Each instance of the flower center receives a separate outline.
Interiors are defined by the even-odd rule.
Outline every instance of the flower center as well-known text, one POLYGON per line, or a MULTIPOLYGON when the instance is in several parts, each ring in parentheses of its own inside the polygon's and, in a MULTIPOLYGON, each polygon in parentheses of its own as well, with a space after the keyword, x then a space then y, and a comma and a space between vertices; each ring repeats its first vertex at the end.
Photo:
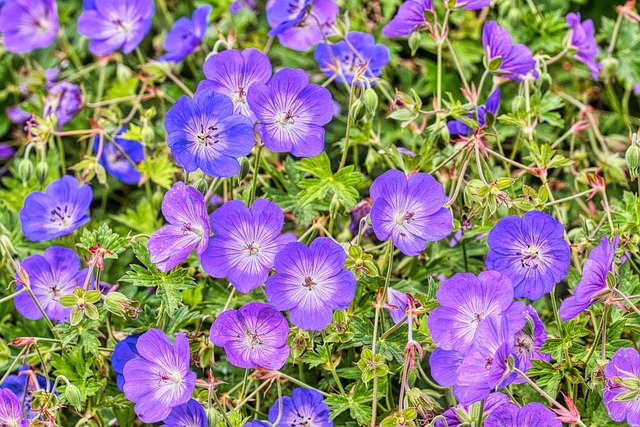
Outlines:
POLYGON ((48 290, 52 297, 58 297, 60 293, 61 290, 58 284, 56 283, 51 283, 50 285, 49 283, 49 288, 48 290))
POLYGON ((130 23, 122 19, 116 19, 112 21, 114 25, 121 28, 123 33, 127 34, 128 33, 132 30, 132 27, 130 23))
POLYGON ((295 115, 291 109, 290 109, 285 112, 281 112, 276 120, 276 121, 279 125, 284 126, 291 124, 295 124, 295 119, 299 117, 298 115, 295 115))
POLYGON ((527 267, 530 268, 537 269, 541 258, 540 249, 529 244, 521 251, 516 252, 516 256, 520 258, 521 267, 523 268, 527 267))
POLYGON ((159 379, 159 385, 163 382, 170 382, 174 384, 176 384, 180 383, 182 379, 182 375, 179 372, 175 371, 171 373, 164 372, 160 372, 158 373, 159 379))
POLYGON ((303 427, 313 427, 313 422, 311 418, 312 417, 305 417, 299 414, 295 414, 297 415, 297 420, 290 426, 294 427, 298 426, 303 427))
POLYGON ((477 321, 478 325, 482 320, 484 320, 485 313, 483 312, 479 313, 475 313, 474 316, 473 321, 472 319, 471 323, 476 323, 477 321))
POLYGON ((65 228, 70 226, 72 222, 71 217, 69 210, 68 205, 64 205, 63 207, 57 206, 53 209, 51 209, 50 214, 51 215, 50 222, 57 224, 60 228, 65 228))
POLYGON ((395 221, 397 225, 405 226, 406 224, 410 224, 411 222, 415 220, 415 213, 413 212, 407 212, 403 213, 401 212, 396 216, 395 221))
POLYGON ((244 248, 242 249, 247 251, 248 252, 248 256, 258 256, 259 252, 259 246, 255 244, 255 240, 250 243, 246 243, 244 248))
POLYGON ((253 349, 257 347, 257 346, 261 346, 263 343, 259 334, 248 329, 246 329, 246 336, 247 344, 253 349))
POLYGON ((247 94, 244 87, 238 87, 233 93, 233 101, 237 103, 245 103, 246 101, 246 96, 247 94))
POLYGON ((310 276, 306 276, 303 283, 303 287, 308 289, 310 291, 314 289, 317 284, 310 276))
POLYGON ((486 370, 490 370, 492 366, 494 360, 493 357, 488 357, 485 362, 485 366, 484 366, 486 370))
POLYGON ((34 27, 36 28, 38 32, 42 33, 46 33, 51 27, 50 23, 48 20, 44 19, 35 19, 33 23, 34 27))
POLYGON ((344 68, 350 73, 354 73, 358 69, 362 68, 364 62, 360 60, 357 55, 353 54, 346 54, 342 59, 342 63, 344 64, 344 68))
POLYGON ((516 337, 515 347, 518 354, 522 354, 526 353, 527 354, 531 352, 533 342, 532 342, 531 338, 526 335, 527 334, 523 334, 520 336, 516 336, 516 337))
POLYGON ((218 143, 218 139, 219 133, 217 133, 218 127, 210 126, 206 128, 201 124, 200 131, 196 135, 196 139, 198 143, 205 146, 209 146, 210 144, 214 144, 218 143))

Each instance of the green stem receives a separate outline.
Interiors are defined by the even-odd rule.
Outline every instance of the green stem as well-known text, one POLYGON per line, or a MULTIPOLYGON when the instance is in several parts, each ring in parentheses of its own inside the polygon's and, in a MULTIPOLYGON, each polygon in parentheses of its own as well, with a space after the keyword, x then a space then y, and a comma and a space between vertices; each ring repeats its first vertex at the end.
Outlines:
POLYGON ((439 40, 437 43, 437 86, 436 97, 437 95, 436 102, 436 110, 441 110, 442 81, 442 50, 443 40, 439 40))
POLYGON ((313 389, 317 391, 322 395, 329 398, 330 394, 321 390, 316 389, 313 387, 295 378, 281 372, 274 371, 278 376, 287 380, 302 387, 309 389, 313 389))
POLYGON ((609 57, 612 53, 615 48, 616 43, 618 35, 619 35, 619 30, 620 30, 623 18, 623 14, 619 13, 616 20, 613 31, 610 43, 608 49, 609 57))
POLYGON ((349 95, 347 118, 346 130, 345 137, 345 144, 343 148, 343 152, 338 170, 342 169, 346 163, 349 146, 350 133, 351 129, 352 119, 352 107, 354 95, 355 87, 355 79, 351 85, 349 95))
POLYGON ((251 193, 250 194, 249 204, 252 204, 255 199, 258 178, 259 172, 259 164, 261 156, 262 151, 264 146, 260 145, 256 154, 254 162, 251 193))
POLYGON ((544 208, 548 208, 548 207, 568 201, 576 199, 587 195, 591 193, 592 193, 593 190, 585 190, 585 191, 569 196, 565 198, 559 199, 549 202, 544 205, 544 208))
POLYGON ((27 292, 27 288, 24 288, 23 286, 23 288, 16 292, 10 295, 0 299, 0 304, 12 299, 17 296, 25 292, 27 292))
POLYGON ((55 136, 59 153, 60 161, 61 172, 61 176, 64 176, 66 173, 66 169, 65 154, 64 145, 61 137, 59 136, 55 136))

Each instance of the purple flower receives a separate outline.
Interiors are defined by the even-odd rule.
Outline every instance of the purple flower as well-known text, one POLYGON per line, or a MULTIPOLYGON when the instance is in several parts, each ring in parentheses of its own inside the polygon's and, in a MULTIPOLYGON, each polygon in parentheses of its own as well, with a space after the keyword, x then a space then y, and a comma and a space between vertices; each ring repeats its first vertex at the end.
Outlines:
POLYGON ((276 274, 268 279, 265 286, 267 301, 279 311, 290 310, 290 320, 296 326, 304 330, 323 330, 332 322, 332 309, 340 310, 348 308, 355 295, 356 283, 354 274, 344 268, 346 253, 342 247, 329 238, 320 237, 314 240, 309 247, 300 242, 290 243, 281 250, 275 261, 276 274))
POLYGON ((140 356, 136 346, 140 335, 138 334, 133 334, 118 342, 114 348, 111 358, 111 364, 113 369, 117 374, 117 386, 122 392, 125 381, 124 374, 124 368, 127 362, 140 356))
POLYGON ((22 231, 26 238, 32 241, 42 241, 49 240, 72 233, 76 229, 90 220, 86 213, 90 206, 93 196, 91 186, 84 184, 78 188, 78 182, 74 177, 67 175, 50 183, 44 192, 32 192, 25 199, 23 208, 19 211, 19 215, 22 226, 22 231))
POLYGON ((418 256, 426 247, 426 241, 438 241, 451 233, 453 225, 451 212, 443 206, 446 201, 444 189, 432 176, 426 173, 416 173, 409 178, 400 170, 389 170, 375 180, 370 189, 370 194, 373 204, 370 216, 374 231, 378 239, 382 241, 386 240, 390 237, 397 248, 407 256, 418 256))
POLYGON ((168 271, 183 262, 195 248, 197 256, 201 256, 208 244, 210 232, 210 227, 204 196, 194 188, 186 185, 182 182, 178 182, 165 194, 162 204, 162 211, 165 218, 170 224, 162 227, 151 236, 147 244, 150 259, 160 271, 168 271))
POLYGON ((521 407, 515 404, 508 402, 495 409, 488 417, 483 425, 486 427, 562 427, 562 423, 557 418, 555 414, 541 403, 537 402, 531 403, 521 407))
POLYGON ((399 8, 396 14, 382 30, 382 34, 388 37, 394 37, 407 36, 415 32, 427 29, 430 25, 425 16, 425 12, 433 13, 433 7, 432 0, 406 0, 399 8))
POLYGON ((547 214, 539 211, 529 211, 522 218, 515 216, 503 217, 491 230, 488 237, 488 244, 490 248, 486 260, 487 269, 501 272, 509 278, 513 284, 515 297, 524 297, 535 301, 551 291, 554 285, 566 277, 570 262, 570 249, 568 244, 564 239, 564 227, 560 222, 547 214))
POLYGON ((560 317, 563 321, 567 321, 575 317, 591 305, 610 292, 607 283, 607 277, 608 273, 613 271, 613 266, 615 257, 615 253, 619 240, 617 233, 610 245, 606 236, 603 236, 599 245, 591 251, 582 271, 582 278, 575 288, 572 296, 563 301, 559 310, 560 317))
MULTIPOLYGON (((33 255, 22 261, 21 265, 28 275, 29 279, 29 285, 32 291, 46 315, 52 320, 61 323, 69 320, 71 309, 62 306, 59 302, 61 296, 72 294, 76 287, 84 285, 89 269, 80 270, 80 260, 78 256, 73 250, 57 246, 53 246, 46 249, 43 255, 33 255)), ((18 312, 28 319, 33 320, 41 319, 42 315, 29 293, 22 293, 14 298, 14 303, 18 312)), ((21 290, 24 286, 18 285, 16 291, 21 290)))
MULTIPOLYGON (((473 422, 477 422, 477 418, 473 419, 471 412, 471 405, 458 405, 448 409, 441 415, 446 419, 447 427, 457 427, 462 424, 469 425, 473 422)), ((496 392, 490 394, 485 400, 483 408, 483 420, 493 411, 497 408, 506 403, 510 403, 511 399, 503 393, 496 392)), ((443 420, 437 419, 434 427, 445 427, 443 420)), ((480 405, 477 403, 473 405, 480 405)))
POLYGON ((240 172, 240 165, 237 158, 248 155, 252 150, 254 143, 254 135, 253 124, 247 117, 233 114, 234 106, 232 101, 226 96, 209 89, 205 89, 197 92, 192 99, 185 95, 181 97, 167 113, 165 127, 168 133, 167 143, 177 163, 188 172, 192 172, 199 168, 206 174, 215 177, 230 177, 240 172))
POLYGON ((210 218, 211 226, 214 235, 209 239, 208 247, 201 257, 202 268, 211 276, 217 278, 227 277, 232 285, 242 293, 247 293, 267 280, 269 269, 274 267, 275 258, 285 245, 297 240, 294 234, 289 233, 280 235, 284 222, 284 215, 281 208, 275 203, 262 199, 256 199, 250 209, 242 202, 238 200, 231 200, 213 212, 210 218))
POLYGON ((15 394, 10 389, 0 389, 0 425, 15 427, 28 427, 30 424, 30 419, 23 417, 23 411, 20 402, 15 394))
POLYGON ((575 57, 586 65, 590 70, 594 80, 598 79, 601 64, 596 64, 595 58, 598 54, 598 46, 594 34, 594 25, 592 20, 588 19, 581 23, 580 13, 569 13, 566 17, 566 21, 570 28, 570 34, 569 47, 577 50, 575 57))
MULTIPOLYGON (((540 319, 535 309, 531 305, 526 308, 527 320, 526 326, 520 331, 515 334, 515 339, 513 353, 519 362, 517 368, 526 373, 532 365, 531 360, 539 360, 550 361, 550 355, 539 351, 541 347, 545 344, 547 337, 546 329, 543 323, 540 319)), ((526 381, 519 377, 513 383, 522 383, 526 381)))
POLYGON ((28 418, 33 418, 38 414, 30 408, 34 399, 33 393, 38 390, 48 390, 46 379, 42 376, 37 374, 33 369, 26 365, 19 367, 18 374, 9 374, 2 384, 0 388, 9 390, 15 394, 19 402, 22 402, 22 414, 26 414, 28 418))
POLYGON ((381 75, 383 67, 388 63, 390 58, 388 48, 382 44, 376 44, 373 35, 365 33, 352 31, 346 35, 344 40, 329 46, 324 43, 318 44, 315 50, 314 56, 322 71, 329 77, 338 76, 335 80, 339 83, 346 82, 351 85, 356 75, 361 69, 366 68, 363 76, 374 81, 381 75))
POLYGON ((165 38, 163 44, 163 48, 169 52, 158 59, 161 61, 180 62, 197 49, 206 34, 208 26, 208 19, 212 9, 211 5, 206 4, 197 8, 193 13, 192 19, 182 17, 177 20, 165 38))
POLYGON ((174 407, 168 417, 163 420, 164 424, 160 427, 207 427, 208 423, 206 413, 202 405, 197 401, 191 398, 187 403, 174 407))
POLYGON ((91 39, 88 46, 91 53, 97 56, 106 56, 121 47, 124 54, 132 52, 142 41, 151 28, 151 21, 155 11, 153 0, 92 0, 85 8, 78 21, 78 33, 91 39))
POLYGON ((26 111, 21 107, 25 107, 25 103, 19 103, 21 104, 14 105, 6 108, 5 112, 7 116, 13 123, 20 124, 24 124, 32 117, 32 113, 26 111))
POLYGON ((314 157, 323 151, 325 131, 323 127, 332 120, 333 101, 330 93, 327 89, 315 84, 309 84, 309 78, 304 70, 284 68, 276 73, 267 85, 259 82, 253 83, 247 97, 249 107, 260 121, 256 129, 266 147, 273 152, 289 152, 296 157, 314 157))
POLYGON ((0 8, 0 26, 3 36, 3 45, 10 52, 18 54, 29 52, 33 50, 47 47, 55 40, 59 27, 58 12, 55 0, 16 0, 0 8))
POLYGON ((57 120, 58 129, 61 130, 65 124, 71 120, 75 116, 82 106, 83 102, 83 97, 79 87, 73 83, 65 82, 55 83, 50 89, 42 111, 45 117, 53 114, 57 120))
MULTIPOLYGON (((105 169, 108 174, 128 185, 137 184, 143 176, 141 174, 131 162, 136 164, 145 160, 145 154, 143 145, 137 141, 126 139, 120 136, 126 131, 122 127, 115 137, 113 142, 103 139, 103 151, 101 156, 99 162, 105 169)), ((94 137, 94 151, 98 151, 100 136, 94 137)))
MULTIPOLYGON (((495 118, 500 105, 501 91, 499 87, 489 95, 485 106, 478 106, 476 110, 479 129, 487 126, 487 113, 489 113, 495 118)), ((454 120, 447 123, 448 130, 451 135, 467 135, 472 132, 472 128, 461 120, 454 120)), ((473 114, 469 113, 464 115, 466 117, 473 118, 473 114)))
POLYGON ((389 308, 389 313, 392 319, 396 324, 404 318, 405 314, 405 310, 409 304, 409 298, 406 293, 395 290, 391 288, 388 288, 388 304, 393 306, 397 308, 389 308))
MULTIPOLYGON (((502 75, 510 79, 519 81, 525 75, 534 70, 536 63, 530 50, 524 44, 518 44, 514 45, 511 36, 505 29, 501 27, 494 21, 490 21, 484 26, 482 38, 483 48, 485 52, 485 63, 489 70, 495 74, 502 75)), ((536 72, 533 77, 537 77, 536 72)))
POLYGON ((491 0, 457 0, 454 8, 461 8, 467 10, 477 10, 485 8, 490 6, 491 0))
POLYGON ((247 103, 247 93, 253 83, 267 84, 272 75, 272 68, 268 57, 257 49, 249 48, 240 52, 236 50, 227 50, 214 55, 207 59, 202 68, 207 79, 200 82, 197 90, 209 89, 227 96, 233 101, 235 114, 241 114, 249 118, 253 123, 257 120, 247 103))
POLYGON ((228 310, 220 314, 211 326, 210 339, 213 344, 220 347, 224 347, 229 363, 240 368, 251 369, 262 367, 273 370, 277 370, 283 367, 289 355, 289 349, 287 342, 289 326, 283 315, 277 310, 269 305, 257 302, 252 302, 245 305, 238 310, 228 310))
POLYGON ((249 10, 255 11, 259 8, 256 0, 233 0, 229 8, 231 13, 236 14, 240 12, 244 8, 251 9, 249 10))
POLYGON ((243 427, 270 427, 270 425, 263 421, 257 420, 255 420, 245 424, 244 425, 243 427))
POLYGON ((0 160, 3 160, 8 159, 14 156, 15 152, 15 150, 11 146, 6 144, 0 143, 0 160))
MULTIPOLYGON (((365 198, 358 203, 350 213, 351 221, 349 226, 351 233, 356 237, 360 231, 361 223, 362 219, 367 217, 371 211, 372 203, 371 199, 365 198)), ((362 235, 368 237, 374 236, 373 230, 366 222, 362 222, 362 235)))
POLYGON ((338 12, 338 7, 333 0, 269 0, 266 7, 267 19, 272 29, 268 36, 277 36, 283 46, 300 51, 306 51, 312 46, 322 41, 324 37, 333 34, 333 28, 338 12))
MULTIPOLYGON (((310 425, 314 427, 333 427, 333 421, 329 421, 330 413, 329 407, 324 401, 323 397, 318 391, 311 389, 296 388, 292 392, 291 397, 287 396, 282 396, 282 415, 280 422, 282 426, 310 425)), ((269 412, 269 419, 270 423, 274 423, 279 415, 279 402, 277 399, 269 412)))
POLYGON ((172 346, 164 333, 158 329, 150 329, 140 336, 136 346, 140 356, 127 362, 124 368, 124 391, 126 398, 135 403, 135 412, 144 423, 154 423, 165 419, 171 412, 173 408, 188 402, 195 388, 196 377, 195 373, 190 371, 190 353, 188 340, 183 333, 178 333, 172 346))
POLYGON ((440 306, 434 309, 427 319, 429 329, 434 343, 444 350, 456 350, 463 353, 468 351, 474 344, 479 327, 488 316, 503 316, 511 318, 510 326, 513 327, 512 334, 521 329, 525 324, 526 307, 522 303, 513 301, 513 288, 508 278, 497 272, 489 271, 480 273, 477 277, 470 273, 458 273, 441 283, 436 295, 440 306))
POLYGON ((603 399, 611 419, 618 422, 622 422, 626 421, 630 426, 635 427, 640 426, 640 410, 638 406, 638 395, 640 392, 640 356, 635 348, 623 348, 616 351, 611 360, 604 369, 604 373, 606 384, 603 395, 603 399))

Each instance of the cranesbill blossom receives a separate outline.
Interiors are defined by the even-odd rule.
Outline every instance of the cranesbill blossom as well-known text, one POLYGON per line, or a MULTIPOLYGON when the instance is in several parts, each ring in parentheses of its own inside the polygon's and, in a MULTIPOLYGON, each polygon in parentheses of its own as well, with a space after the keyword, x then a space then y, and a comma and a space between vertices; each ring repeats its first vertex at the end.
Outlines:
POLYGON ((490 248, 486 260, 487 269, 498 271, 509 277, 514 287, 514 296, 536 300, 551 291, 554 285, 566 277, 570 262, 570 249, 568 244, 564 239, 564 228, 561 223, 544 212, 536 211, 529 211, 522 218, 515 216, 504 217, 493 227, 488 236, 488 244, 490 248))
POLYGON ((32 117, 32 113, 28 112, 23 109, 25 103, 19 103, 21 104, 14 105, 6 108, 5 112, 8 118, 14 123, 23 125, 32 117))
MULTIPOLYGON (((292 391, 291 397, 287 396, 282 396, 282 416, 280 420, 281 425, 286 426, 296 426, 333 427, 333 421, 329 421, 330 413, 329 407, 324 401, 323 397, 318 391, 311 389, 297 388, 292 391)), ((274 423, 279 415, 279 402, 277 399, 269 412, 269 419, 270 423, 274 423)))
POLYGON ((332 309, 347 309, 355 295, 356 283, 355 276, 351 271, 344 269, 346 254, 342 247, 329 238, 321 237, 315 239, 309 247, 300 242, 290 243, 284 247, 275 260, 275 268, 277 273, 268 279, 265 286, 267 301, 279 311, 290 310, 290 319, 293 324, 304 330, 324 330, 332 321, 332 309))
POLYGON ((244 8, 250 9, 250 10, 254 11, 258 9, 258 5, 256 0, 233 0, 229 8, 229 11, 234 14, 238 13, 244 8))
POLYGON ((263 421, 257 420, 255 420, 245 424, 244 425, 243 427, 270 427, 270 425, 263 421))
POLYGON ((526 309, 523 303, 513 301, 513 289, 508 278, 498 272, 490 271, 485 271, 476 276, 470 273, 458 273, 441 283, 436 295, 440 306, 434 309, 427 319, 429 329, 434 343, 444 350, 456 350, 464 353, 470 349, 476 340, 477 329, 488 316, 507 317, 511 319, 512 334, 524 327, 526 320, 526 309))
POLYGON ((545 407, 542 403, 534 402, 521 407, 510 402, 495 409, 486 420, 484 424, 485 427, 562 427, 562 422, 558 420, 556 415, 549 409, 545 407))
MULTIPOLYGON (((38 302, 47 316, 52 320, 61 323, 69 320, 71 309, 60 305, 59 300, 62 296, 72 294, 76 287, 84 285, 89 269, 80 270, 80 260, 78 256, 73 250, 57 246, 53 246, 46 249, 43 255, 32 255, 21 262, 22 267, 29 276, 29 285, 38 302)), ((24 292, 14 298, 14 303, 18 312, 28 319, 35 320, 40 319, 42 315, 29 293, 24 292)), ((19 292, 23 287, 22 283, 16 287, 19 292)))
MULTIPOLYGON (((128 185, 138 184, 142 176, 134 165, 145 160, 145 155, 144 148, 140 142, 127 139, 121 136, 126 131, 123 127, 116 135, 113 142, 103 138, 103 150, 99 159, 99 163, 103 166, 108 174, 128 185)), ((99 149, 99 144, 100 136, 95 136, 93 149, 97 153, 99 149)))
POLYGON ((163 48, 169 52, 159 58, 160 61, 180 62, 197 49, 205 36, 208 26, 208 19, 212 9, 211 5, 206 4, 197 8, 193 13, 192 20, 186 17, 182 17, 177 20, 165 38, 163 44, 163 48))
POLYGON ((251 110, 247 102, 247 92, 254 82, 267 84, 272 74, 272 68, 269 58, 257 49, 249 48, 240 52, 236 50, 227 50, 216 54, 208 58, 203 65, 203 69, 206 79, 200 82, 197 90, 209 89, 227 96, 233 101, 235 114, 241 114, 249 118, 253 123, 257 120, 255 115, 251 110))
POLYGON ((160 427, 207 427, 208 423, 206 413, 202 405, 197 401, 191 398, 187 403, 174 407, 168 417, 163 420, 164 424, 160 427))
MULTIPOLYGON (((484 25, 482 38, 483 48, 485 52, 485 63, 490 71, 513 80, 520 80, 525 75, 534 70, 536 63, 529 48, 522 44, 518 44, 514 45, 511 36, 506 29, 502 28, 495 21, 491 21, 484 25)), ((535 73, 533 77, 538 77, 535 73)))
POLYGON ((281 313, 269 305, 257 302, 252 302, 245 305, 238 310, 228 310, 220 314, 212 324, 210 332, 210 339, 213 344, 220 347, 224 347, 229 363, 240 368, 252 369, 262 367, 273 370, 277 370, 283 367, 288 357, 290 349, 287 345, 287 338, 289 327, 287 321, 281 313))
POLYGON ((426 173, 417 173, 408 178, 401 170, 391 170, 376 178, 370 189, 370 194, 373 204, 370 216, 374 231, 378 239, 385 241, 390 237, 397 248, 407 256, 418 256, 426 247, 426 241, 438 241, 451 233, 453 224, 451 212, 444 205, 446 198, 443 187, 430 175, 426 173))
MULTIPOLYGON (((478 106, 476 110, 477 116, 476 118, 480 129, 487 127, 487 113, 489 113, 495 118, 499 109, 501 93, 500 87, 499 87, 490 94, 485 105, 483 106, 478 106)), ((467 135, 472 131, 471 127, 461 120, 454 120, 447 123, 448 130, 451 135, 467 135)), ((464 114, 465 117, 474 118, 472 113, 464 114)))
MULTIPOLYGON (((546 330, 536 311, 532 306, 528 306, 526 309, 527 320, 526 318, 526 326, 520 331, 515 334, 515 339, 513 353, 519 362, 516 368, 526 373, 528 369, 532 366, 531 360, 539 360, 550 361, 550 355, 545 353, 540 353, 540 348, 545 344, 547 336, 546 330)), ((518 383, 526 382, 523 378, 519 377, 513 382, 518 383)))
POLYGON ((615 257, 615 253, 619 240, 619 235, 616 235, 610 245, 606 236, 602 237, 600 245, 593 249, 584 265, 582 273, 582 278, 576 286, 572 296, 563 301, 559 310, 560 317, 563 321, 567 321, 575 317, 595 302, 610 293, 607 283, 607 277, 608 273, 613 271, 613 266, 615 257))
POLYGON ((8 159, 14 156, 15 152, 15 149, 9 145, 0 143, 0 160, 8 159))
POLYGON ((67 175, 50 183, 44 192, 32 192, 25 198, 24 205, 19 214, 23 233, 27 239, 34 241, 45 241, 69 234, 91 219, 86 214, 92 201, 93 195, 90 185, 84 184, 78 188, 78 181, 73 177, 67 175))
POLYGON ((111 358, 111 364, 113 369, 117 374, 117 386, 122 392, 125 381, 123 373, 126 363, 132 359, 140 357, 140 355, 136 347, 139 336, 139 334, 133 334, 118 342, 114 348, 111 358))
POLYGON ((262 199, 256 199, 250 208, 240 201, 236 200, 229 201, 212 213, 210 219, 213 235, 209 240, 208 247, 201 257, 202 268, 211 276, 217 278, 227 277, 232 285, 243 294, 249 292, 267 280, 269 269, 273 268, 276 257, 285 245, 297 240, 296 236, 290 233, 280 235, 284 222, 284 215, 281 208, 275 203, 262 199))
POLYGON ((409 304, 409 298, 406 293, 395 290, 389 287, 387 296, 388 298, 388 304, 396 308, 389 308, 389 313, 393 321, 396 323, 400 322, 405 316, 405 310, 409 304))
MULTIPOLYGON (((477 422, 477 417, 474 419, 471 413, 480 411, 473 411, 471 405, 458 405, 448 409, 441 415, 445 418, 448 427, 457 427, 462 424, 467 425, 471 425, 472 422, 477 422)), ((483 411, 483 419, 486 419, 487 416, 497 408, 503 404, 511 402, 511 399, 503 393, 496 392, 491 394, 484 400, 483 411)), ((435 427, 445 427, 445 422, 441 419, 437 419, 435 423, 435 427)), ((480 403, 475 403, 472 405, 480 405, 480 403)))
POLYGON ((575 58, 587 65, 592 74, 593 79, 597 81, 599 74, 599 70, 602 66, 594 61, 598 53, 598 46, 594 34, 594 24, 592 20, 588 19, 581 23, 580 13, 569 13, 566 17, 566 21, 570 28, 571 34, 569 42, 569 47, 576 50, 575 58))
POLYGON ((34 418, 37 414, 31 407, 34 399, 33 392, 40 390, 48 390, 46 378, 36 373, 33 369, 26 365, 20 367, 17 374, 9 374, 1 385, 1 389, 6 389, 12 391, 16 396, 18 400, 22 405, 22 409, 21 413, 26 414, 28 418, 34 418))
POLYGON ((84 10, 78 20, 78 33, 91 39, 88 46, 91 53, 97 56, 106 56, 121 47, 123 53, 127 54, 133 51, 142 41, 151 28, 151 21, 155 11, 153 0, 95 0, 84 5, 84 10))
POLYGON ((276 73, 267 85, 255 81, 248 92, 247 100, 250 108, 260 121, 256 129, 266 147, 272 152, 289 152, 296 157, 313 157, 323 152, 325 131, 323 127, 332 120, 333 102, 331 94, 327 89, 315 84, 309 84, 309 78, 305 70, 285 68, 276 73))
POLYGON ((47 47, 55 40, 59 27, 59 23, 57 7, 55 0, 16 0, 0 8, 0 30, 3 35, 3 45, 9 52, 18 54, 29 52, 33 50, 47 47))
POLYGON ((165 218, 171 224, 162 227, 152 235, 147 244, 150 259, 160 271, 168 271, 183 262, 194 248, 197 255, 201 256, 208 244, 210 232, 210 226, 204 198, 202 194, 194 188, 186 185, 181 181, 174 184, 171 190, 167 191, 162 202, 162 211, 165 218))
POLYGON ((365 69, 363 76, 374 81, 381 75, 383 67, 389 62, 390 56, 388 48, 383 44, 376 44, 373 35, 361 32, 351 31, 346 35, 344 40, 331 45, 323 43, 317 45, 314 56, 322 71, 329 77, 337 76, 335 80, 339 83, 345 82, 351 85, 356 74, 365 69))
POLYGON ((490 6, 491 0, 457 0, 453 8, 461 8, 467 10, 478 10, 490 6))
POLYGON ((633 348, 623 348, 617 350, 605 368, 604 373, 606 384, 603 395, 604 403, 608 411, 610 417, 615 421, 622 422, 626 421, 632 427, 640 427, 640 409, 638 402, 640 395, 640 356, 637 350, 633 348))
POLYGON ((58 127, 60 129, 75 116, 82 106, 83 102, 83 97, 78 85, 67 82, 61 82, 55 84, 50 88, 44 106, 43 116, 49 116, 53 114, 56 118, 58 127))
POLYGON ((324 37, 333 34, 333 28, 338 12, 338 7, 333 0, 269 0, 266 7, 267 15, 267 20, 272 28, 268 36, 277 36, 282 45, 291 49, 302 51, 308 50, 312 46, 322 41, 324 37))
POLYGON ((233 102, 226 96, 208 89, 204 89, 195 93, 193 99, 185 95, 179 98, 172 108, 167 112, 165 126, 168 133, 167 143, 177 163, 188 172, 192 172, 199 168, 207 175, 215 177, 230 177, 240 172, 240 165, 237 158, 248 155, 251 151, 255 141, 252 121, 243 115, 233 114, 234 108, 233 102))
POLYGON ((0 425, 11 427, 28 427, 30 424, 30 419, 23 417, 23 410, 20 402, 14 393, 8 389, 0 389, 0 425))
POLYGON ((365 198, 358 203, 350 212, 350 216, 351 220, 349 226, 351 233, 356 237, 361 230, 362 236, 369 237, 374 235, 372 227, 367 224, 363 219, 369 215, 372 206, 372 202, 369 198, 365 198))
POLYGON ((397 37, 411 35, 409 34, 427 29, 430 25, 425 16, 426 13, 433 13, 433 4, 432 0, 406 0, 399 8, 396 14, 382 30, 382 34, 388 37, 397 37))
POLYGON ((196 377, 195 373, 190 371, 190 353, 188 340, 183 333, 178 333, 172 346, 165 334, 159 329, 150 329, 139 337, 136 347, 141 357, 127 361, 123 372, 125 380, 123 388, 126 398, 135 403, 135 412, 144 423, 154 423, 165 419, 171 412, 173 408, 188 402, 195 388, 196 377))

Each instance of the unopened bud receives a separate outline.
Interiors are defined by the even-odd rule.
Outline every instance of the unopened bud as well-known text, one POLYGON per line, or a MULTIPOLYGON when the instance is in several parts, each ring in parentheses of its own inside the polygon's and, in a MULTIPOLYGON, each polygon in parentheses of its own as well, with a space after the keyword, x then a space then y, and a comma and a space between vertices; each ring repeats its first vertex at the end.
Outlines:
POLYGON ((154 143, 155 137, 155 133, 152 127, 147 125, 144 125, 141 131, 141 138, 144 145, 149 146, 154 143))
POLYGON ((377 109, 379 100, 378 101, 378 96, 374 90, 370 88, 369 88, 365 91, 364 96, 364 102, 366 107, 368 111, 371 115, 374 115, 377 109))
POLYGON ((602 65, 602 74, 605 79, 612 79, 615 75, 618 69, 619 63, 618 59, 611 57, 607 57, 602 59, 601 63, 602 65))
POLYGON ((213 408, 207 408, 206 411, 208 423, 208 427, 216 427, 218 426, 219 416, 218 412, 213 408))
POLYGON ((353 120, 356 122, 360 121, 364 116, 366 112, 364 103, 359 99, 356 99, 353 103, 350 113, 353 120))
POLYGON ((239 177, 241 180, 245 178, 248 174, 250 170, 250 162, 246 157, 242 157, 239 161, 240 165, 240 170, 239 177))
POLYGON ((518 95, 513 99, 511 108, 513 112, 516 112, 525 109, 526 105, 525 99, 524 96, 518 95))
POLYGON ((421 33, 417 31, 413 31, 409 37, 408 43, 411 50, 412 56, 416 56, 415 55, 420 46, 421 40, 421 33))
POLYGON ((29 159, 23 159, 18 166, 18 173, 19 177, 23 182, 24 183, 28 182, 31 178, 33 174, 33 165, 29 159))
POLYGON ((36 166, 35 171, 35 175, 38 181, 41 186, 46 182, 48 175, 49 171, 49 167, 47 163, 43 161, 44 162, 39 162, 36 166))
POLYGON ((538 88, 542 94, 544 94, 550 89, 552 82, 551 76, 547 73, 541 73, 537 81, 538 88))
POLYGON ((625 156, 626 163, 630 173, 632 179, 636 179, 638 175, 638 170, 640 166, 640 148, 636 143, 636 134, 634 134, 632 140, 632 144, 627 150, 625 156))
POLYGON ((68 382, 65 391, 65 398, 76 410, 80 411, 82 408, 82 396, 80 391, 77 387, 68 382))

